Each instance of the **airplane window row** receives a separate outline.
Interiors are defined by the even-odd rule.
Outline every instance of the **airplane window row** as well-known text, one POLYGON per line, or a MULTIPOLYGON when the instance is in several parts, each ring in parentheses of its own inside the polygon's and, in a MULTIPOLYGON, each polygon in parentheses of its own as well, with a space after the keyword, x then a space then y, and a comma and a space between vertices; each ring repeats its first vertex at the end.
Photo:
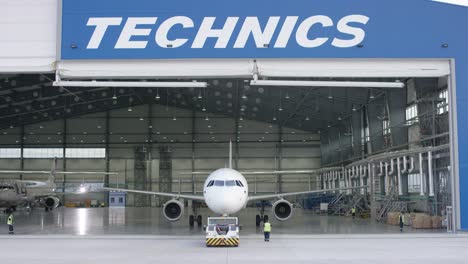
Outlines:
POLYGON ((237 180, 219 181, 221 180, 211 180, 207 185, 206 187, 217 186, 229 186, 227 187, 235 186, 244 187, 243 183, 241 181, 237 180))

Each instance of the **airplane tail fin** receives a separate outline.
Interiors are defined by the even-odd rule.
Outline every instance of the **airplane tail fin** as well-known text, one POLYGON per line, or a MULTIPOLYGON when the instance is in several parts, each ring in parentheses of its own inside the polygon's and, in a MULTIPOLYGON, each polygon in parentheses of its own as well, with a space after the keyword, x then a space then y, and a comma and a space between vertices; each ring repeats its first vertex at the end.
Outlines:
POLYGON ((232 169, 232 142, 230 139, 229 146, 229 168, 232 169))
POLYGON ((55 179, 56 172, 57 168, 57 160, 56 156, 53 160, 51 169, 48 180, 49 183, 54 183, 55 179))

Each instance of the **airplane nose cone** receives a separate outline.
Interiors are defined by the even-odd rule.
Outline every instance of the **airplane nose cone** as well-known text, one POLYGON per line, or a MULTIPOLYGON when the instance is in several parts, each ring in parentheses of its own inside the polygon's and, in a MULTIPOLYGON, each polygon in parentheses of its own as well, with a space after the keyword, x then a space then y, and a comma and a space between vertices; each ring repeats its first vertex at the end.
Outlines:
POLYGON ((237 196, 237 195, 232 194, 224 197, 223 198, 223 207, 222 205, 223 212, 227 213, 228 214, 232 214, 238 212, 241 208, 242 207, 241 202, 237 196))

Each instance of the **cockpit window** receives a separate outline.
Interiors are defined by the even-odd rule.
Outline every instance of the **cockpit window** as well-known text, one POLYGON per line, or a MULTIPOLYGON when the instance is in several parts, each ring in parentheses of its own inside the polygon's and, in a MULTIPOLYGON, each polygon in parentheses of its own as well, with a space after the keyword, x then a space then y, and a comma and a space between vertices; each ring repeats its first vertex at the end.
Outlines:
POLYGON ((216 180, 214 184, 216 186, 224 186, 224 181, 222 181, 216 180))
POLYGON ((214 180, 211 180, 207 185, 207 187, 209 187, 213 186, 214 182, 214 180))
POLYGON ((244 186, 241 181, 237 180, 236 181, 236 185, 240 187, 244 187, 244 186))
POLYGON ((225 182, 227 183, 224 185, 229 186, 236 186, 236 182, 233 180, 229 180, 225 182))

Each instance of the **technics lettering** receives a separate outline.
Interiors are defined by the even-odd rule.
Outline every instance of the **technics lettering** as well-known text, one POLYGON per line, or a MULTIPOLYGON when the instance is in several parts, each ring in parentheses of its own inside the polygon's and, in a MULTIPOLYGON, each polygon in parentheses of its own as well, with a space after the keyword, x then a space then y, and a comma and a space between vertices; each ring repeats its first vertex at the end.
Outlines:
POLYGON ((189 46, 193 49, 199 49, 206 48, 206 43, 209 38, 216 38, 214 48, 219 49, 232 48, 241 49, 246 47, 251 36, 257 49, 269 47, 280 49, 296 44, 304 48, 315 48, 323 46, 327 43, 338 48, 349 48, 360 44, 365 38, 366 33, 363 27, 369 22, 369 17, 362 15, 351 15, 340 18, 336 24, 330 17, 321 14, 301 19, 297 16, 288 16, 283 19, 277 16, 268 17, 266 24, 262 26, 258 17, 245 17, 242 23, 239 23, 240 17, 228 17, 224 19, 213 17, 204 17, 198 27, 192 18, 185 16, 176 16, 165 19, 157 26, 158 17, 128 17, 122 27, 123 17, 93 17, 89 18, 86 25, 94 28, 86 49, 99 49, 104 39, 112 37, 106 33, 110 27, 120 27, 121 31, 114 46, 115 49, 144 49, 155 45, 162 48, 179 48, 183 46, 189 46), (332 30, 322 30, 336 26, 335 32, 341 33, 339 37, 331 35, 332 30), (214 27, 215 21, 225 24, 221 27, 214 27), (182 27, 183 30, 174 31, 174 27, 182 27), (173 32, 171 40, 168 36, 171 31, 173 32), (233 32, 238 32, 237 36, 233 36, 233 32), (194 36, 193 40, 185 36, 194 36), (154 32, 154 38, 149 36, 154 32), (230 42, 233 37, 235 41, 230 42))

